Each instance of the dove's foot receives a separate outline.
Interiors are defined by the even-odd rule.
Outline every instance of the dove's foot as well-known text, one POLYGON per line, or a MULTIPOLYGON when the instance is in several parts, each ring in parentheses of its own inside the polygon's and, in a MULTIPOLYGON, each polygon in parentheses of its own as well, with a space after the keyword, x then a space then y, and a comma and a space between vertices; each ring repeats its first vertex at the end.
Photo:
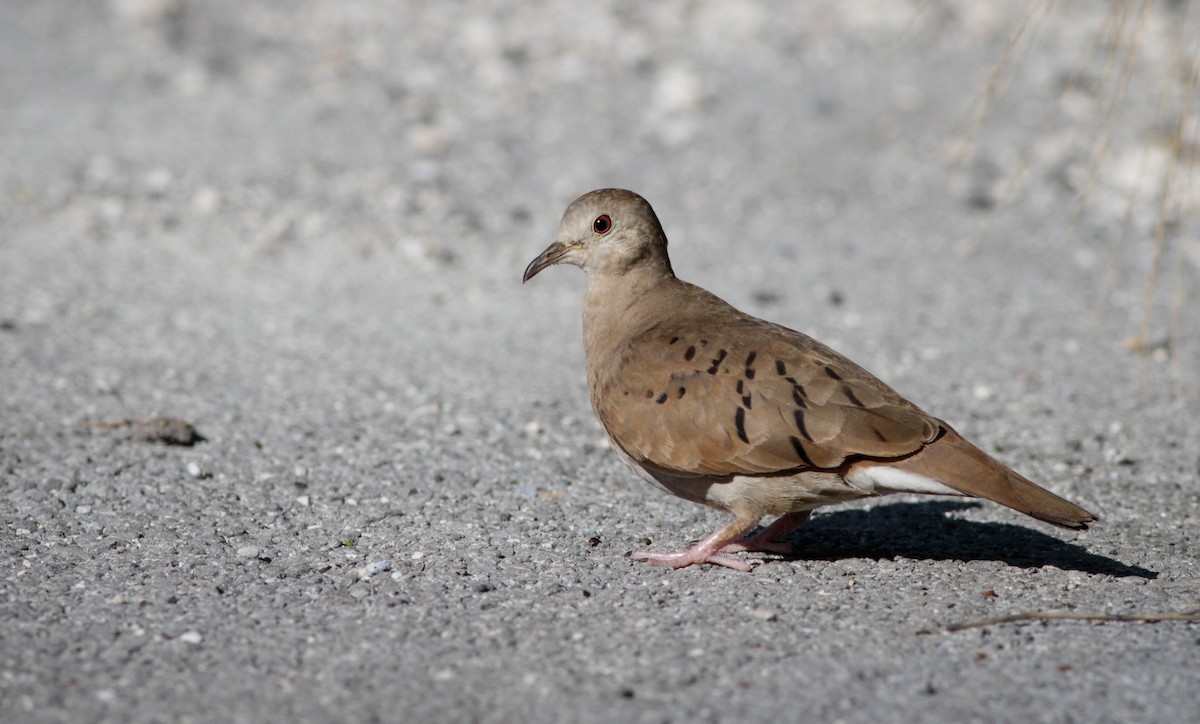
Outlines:
POLYGON ((757 524, 757 518, 736 517, 731 522, 711 534, 687 550, 663 553, 646 551, 635 552, 631 556, 636 560, 642 560, 658 566, 667 566, 678 569, 692 565, 706 563, 723 566, 743 572, 750 572, 752 568, 751 562, 720 554, 729 543, 742 537, 757 524))
POLYGON ((723 566, 743 572, 751 572, 754 562, 725 555, 731 553, 760 551, 778 553, 786 555, 794 553, 794 545, 776 540, 804 524, 810 517, 811 511, 786 513, 771 524, 754 535, 744 535, 756 525, 757 519, 737 518, 687 550, 673 552, 638 551, 631 554, 634 560, 646 561, 653 565, 679 568, 705 563, 723 566))

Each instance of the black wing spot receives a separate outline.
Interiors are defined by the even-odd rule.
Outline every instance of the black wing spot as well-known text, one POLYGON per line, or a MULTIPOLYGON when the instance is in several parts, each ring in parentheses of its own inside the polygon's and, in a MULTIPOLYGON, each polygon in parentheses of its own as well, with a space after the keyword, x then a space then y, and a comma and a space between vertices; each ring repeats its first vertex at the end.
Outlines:
POLYGON ((809 467, 816 467, 804 448, 800 440, 792 435, 789 439, 797 455, 802 462, 809 467))
POLYGON ((803 410, 796 410, 794 413, 794 418, 799 432, 804 438, 810 442, 815 442, 807 429, 805 421, 803 410))
POLYGON ((748 394, 742 397, 742 401, 744 406, 747 410, 752 409, 752 396, 748 394))
POLYGON ((679 338, 680 337, 676 336, 671 338, 668 344, 672 345, 679 341, 679 338))
POLYGON ((712 366, 706 371, 711 375, 715 375, 719 370, 721 364, 727 355, 727 351, 723 349, 719 350, 717 358, 712 360, 712 366))
POLYGON ((797 406, 803 409, 808 409, 808 404, 804 389, 801 385, 794 385, 792 390, 793 400, 797 406))
POLYGON ((756 371, 752 368, 747 368, 745 371, 745 375, 747 379, 754 379, 756 371))
POLYGON ((686 388, 681 386, 678 390, 678 398, 682 398, 686 392, 686 388))
POLYGON ((745 363, 745 367, 751 367, 756 359, 757 353, 756 351, 752 351, 748 356, 745 363))
POLYGON ((744 381, 739 379, 737 383, 736 390, 739 395, 744 394, 744 381))
POLYGON ((745 409, 738 407, 735 417, 735 423, 738 437, 745 443, 749 442, 745 429, 745 409))
POLYGON ((776 370, 779 376, 785 376, 787 372, 786 364, 781 360, 775 360, 775 366, 776 370))
POLYGON ((826 365, 824 368, 825 373, 831 378, 835 380, 840 380, 843 378, 830 366, 826 365))
POLYGON ((707 347, 708 343, 708 339, 702 339, 701 338, 700 343, 701 348, 707 347))
POLYGON ((645 394, 646 399, 650 399, 654 397, 654 394, 652 390, 647 390, 645 394))
POLYGON ((656 399, 656 403, 661 405, 665 403, 668 397, 668 395, 664 392, 656 399))
POLYGON ((696 353, 696 349, 695 346, 689 346, 685 352, 684 356, 686 361, 692 360, 696 353))
POLYGON ((847 385, 843 385, 843 391, 846 396, 851 402, 854 405, 861 408, 865 408, 865 406, 855 395, 851 387, 847 385))

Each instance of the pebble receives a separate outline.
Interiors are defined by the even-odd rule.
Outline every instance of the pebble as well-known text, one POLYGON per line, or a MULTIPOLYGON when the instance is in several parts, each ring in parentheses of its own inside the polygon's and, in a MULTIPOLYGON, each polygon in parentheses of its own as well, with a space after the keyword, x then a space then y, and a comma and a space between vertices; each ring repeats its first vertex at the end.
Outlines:
POLYGON ((244 545, 237 549, 237 556, 245 558, 257 558, 260 553, 260 548, 255 545, 244 545))
POLYGON ((431 125, 418 125, 411 128, 406 136, 409 149, 418 154, 434 154, 443 152, 449 144, 450 138, 444 129, 431 125))
POLYGON ((352 569, 351 573, 361 579, 366 580, 381 573, 391 570, 392 566, 390 560, 382 559, 352 569))
POLYGON ((112 0, 109 4, 112 13, 125 20, 150 24, 160 22, 166 18, 175 10, 177 3, 172 0, 112 0))
POLYGON ((218 208, 220 204, 220 196, 216 189, 206 186, 197 190, 193 196, 191 202, 192 210, 197 214, 206 216, 215 212, 218 208))
POLYGON ((382 559, 370 563, 363 567, 363 572, 368 576, 373 576, 391 569, 391 564, 390 560, 382 559))
POLYGON ((152 170, 143 176, 143 182, 146 188, 152 195, 161 196, 168 190, 172 183, 173 177, 169 169, 159 167, 152 170))
POLYGON ((750 611, 752 617, 765 621, 775 621, 778 617, 777 611, 767 608, 763 608, 755 608, 750 611))
POLYGON ((706 95, 701 77, 693 69, 680 65, 666 67, 660 74, 653 99, 660 111, 667 113, 686 113, 696 111, 706 95))
POLYGON ((195 630, 189 630, 179 636, 179 640, 185 643, 194 645, 202 642, 203 638, 202 634, 195 630))

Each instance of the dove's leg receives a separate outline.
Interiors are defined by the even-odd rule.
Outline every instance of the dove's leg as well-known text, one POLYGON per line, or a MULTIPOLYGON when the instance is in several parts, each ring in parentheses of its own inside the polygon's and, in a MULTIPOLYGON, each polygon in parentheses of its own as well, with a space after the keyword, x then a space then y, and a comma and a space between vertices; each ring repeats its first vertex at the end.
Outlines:
POLYGON ((795 552, 795 548, 792 544, 776 540, 801 527, 809 518, 812 510, 786 513, 768 526, 754 535, 742 537, 732 541, 721 548, 721 552, 728 553, 747 551, 763 551, 790 554, 795 552))
POLYGON ((758 519, 737 517, 733 521, 708 536, 689 549, 683 551, 662 553, 646 551, 639 551, 632 554, 633 559, 647 561, 653 565, 673 567, 677 569, 696 564, 707 563, 720 565, 744 572, 750 572, 752 568, 750 562, 718 554, 734 541, 738 540, 757 525, 758 519))

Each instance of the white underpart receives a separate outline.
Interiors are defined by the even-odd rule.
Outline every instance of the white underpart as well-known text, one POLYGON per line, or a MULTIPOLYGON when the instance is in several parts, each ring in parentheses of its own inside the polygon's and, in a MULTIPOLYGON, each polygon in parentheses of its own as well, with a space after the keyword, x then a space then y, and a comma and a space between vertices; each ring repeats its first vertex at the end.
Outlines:
POLYGON ((880 495, 895 493, 916 493, 940 495, 952 495, 961 496, 965 494, 934 479, 897 468, 875 465, 877 466, 861 467, 845 476, 845 480, 853 486, 869 494, 880 495))

